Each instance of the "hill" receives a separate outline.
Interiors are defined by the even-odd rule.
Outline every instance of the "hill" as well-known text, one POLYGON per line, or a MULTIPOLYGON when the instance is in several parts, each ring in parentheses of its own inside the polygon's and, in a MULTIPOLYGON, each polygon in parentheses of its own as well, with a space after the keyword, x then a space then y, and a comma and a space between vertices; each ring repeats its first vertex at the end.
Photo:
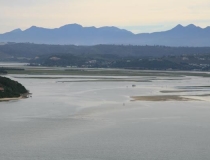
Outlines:
POLYGON ((155 46, 142 46, 120 45, 104 45, 86 46, 64 45, 48 45, 40 44, 20 43, 11 43, 4 45, 0 46, 0 52, 4 53, 4 55, 6 55, 12 58, 6 58, 0 54, 0 60, 3 61, 26 61, 29 59, 36 59, 44 55, 54 55, 67 54, 80 55, 84 56, 85 55, 95 57, 93 56, 102 55, 110 55, 122 57, 126 57, 130 56, 135 57, 150 57, 148 56, 157 57, 169 55, 173 55, 192 54, 190 55, 197 54, 210 54, 210 47, 177 47, 155 46))
POLYGON ((8 78, 4 77, 1 77, 0 75, 0 99, 3 98, 9 98, 20 97, 22 93, 23 94, 24 94, 28 92, 25 87, 21 84, 8 78))

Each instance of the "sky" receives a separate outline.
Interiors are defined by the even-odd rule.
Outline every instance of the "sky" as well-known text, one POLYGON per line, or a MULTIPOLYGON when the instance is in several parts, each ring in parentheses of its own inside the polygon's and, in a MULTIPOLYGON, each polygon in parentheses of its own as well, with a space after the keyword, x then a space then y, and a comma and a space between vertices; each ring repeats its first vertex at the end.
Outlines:
POLYGON ((98 27, 105 26, 114 26, 129 30, 135 33, 140 33, 160 31, 171 29, 178 24, 186 25, 190 24, 194 24, 203 28, 210 25, 210 0, 0 0, 0 33, 8 32, 14 29, 19 28, 23 30, 32 26, 36 26, 48 28, 57 28, 63 25, 75 23, 80 24, 83 26, 94 26, 98 27))

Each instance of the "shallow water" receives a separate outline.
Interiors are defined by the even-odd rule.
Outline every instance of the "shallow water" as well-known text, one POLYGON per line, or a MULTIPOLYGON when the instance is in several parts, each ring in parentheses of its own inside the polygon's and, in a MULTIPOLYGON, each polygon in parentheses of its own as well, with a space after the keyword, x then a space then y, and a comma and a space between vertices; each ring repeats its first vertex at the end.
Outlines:
MULTIPOLYGON (((25 86, 33 93, 32 98, 0 103, 0 159, 15 160, 70 160, 129 160, 178 160, 183 159, 188 160, 209 159, 210 155, 210 106, 209 97, 204 97, 204 101, 172 102, 132 102, 129 96, 169 95, 172 93, 161 93, 160 90, 176 90, 180 87, 193 86, 208 86, 210 78, 196 77, 186 77, 169 80, 169 77, 160 77, 150 82, 138 82, 126 81, 108 82, 104 81, 98 82, 78 82, 56 83, 59 81, 69 81, 89 79, 89 77, 82 76, 68 76, 64 79, 60 76, 51 76, 47 79, 31 78, 27 75, 20 75, 27 78, 22 78, 16 75, 10 75, 9 77, 20 82, 25 86), (132 87, 133 83, 137 87, 132 87)), ((199 88, 199 91, 194 90, 186 93, 175 93, 181 95, 197 95, 210 93, 207 88, 199 88)), ((151 79, 151 77, 133 77, 130 79, 151 79)), ((130 78, 121 76, 122 80, 130 78)), ((110 78, 119 78, 112 75, 110 78)), ((46 77, 40 75, 36 77, 46 77)))

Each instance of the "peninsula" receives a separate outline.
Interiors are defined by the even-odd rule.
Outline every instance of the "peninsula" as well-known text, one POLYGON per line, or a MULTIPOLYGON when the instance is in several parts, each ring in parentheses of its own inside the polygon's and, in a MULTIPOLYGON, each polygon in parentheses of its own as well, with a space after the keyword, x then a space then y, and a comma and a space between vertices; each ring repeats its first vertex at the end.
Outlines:
POLYGON ((26 88, 21 84, 16 81, 10 79, 5 77, 0 76, 0 101, 16 100, 17 99, 26 98, 28 95, 28 90, 26 90, 26 88))

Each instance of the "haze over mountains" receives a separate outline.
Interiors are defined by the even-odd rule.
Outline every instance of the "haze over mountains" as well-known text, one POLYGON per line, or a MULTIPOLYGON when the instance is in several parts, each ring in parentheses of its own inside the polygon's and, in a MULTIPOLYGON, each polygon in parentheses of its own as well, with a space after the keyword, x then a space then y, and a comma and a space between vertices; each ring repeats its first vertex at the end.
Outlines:
POLYGON ((135 34, 131 32, 124 29, 120 29, 116 27, 103 27, 99 28, 93 27, 84 27, 80 25, 76 24, 70 24, 60 27, 61 28, 50 29, 33 26, 23 31, 19 29, 14 30, 0 35, 0 42, 15 42, 19 43, 22 42, 26 42, 42 44, 63 44, 86 45, 109 44, 139 45, 154 45, 177 46, 182 46, 199 47, 210 46, 210 27, 202 28, 196 26, 192 24, 185 27, 181 25, 178 25, 170 30, 161 32, 135 34))

